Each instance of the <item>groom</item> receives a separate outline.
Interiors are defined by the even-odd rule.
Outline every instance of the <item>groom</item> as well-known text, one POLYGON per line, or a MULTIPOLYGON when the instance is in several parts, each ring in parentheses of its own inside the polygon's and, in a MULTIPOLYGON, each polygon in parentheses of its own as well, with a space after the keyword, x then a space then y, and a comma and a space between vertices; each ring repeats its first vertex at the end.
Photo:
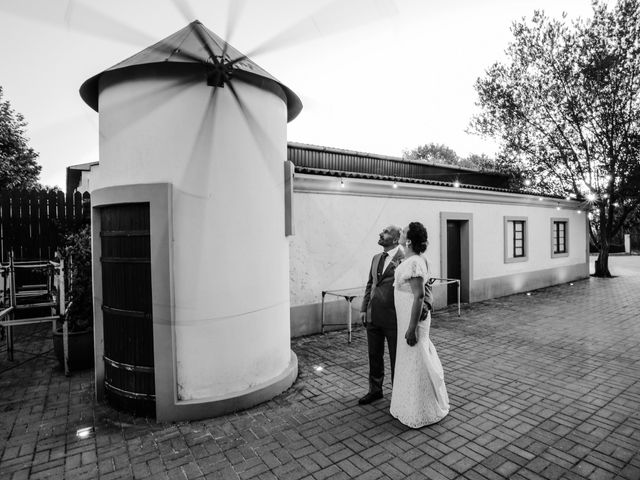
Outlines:
POLYGON ((404 259, 404 253, 399 244, 401 229, 394 225, 390 225, 382 230, 379 236, 378 244, 383 247, 383 252, 375 255, 372 261, 367 284, 361 308, 360 318, 367 331, 368 352, 369 360, 369 390, 367 394, 358 400, 360 405, 368 404, 383 397, 382 388, 384 376, 384 344, 386 339, 389 351, 392 378, 393 380, 396 353, 397 333, 397 324, 394 300, 394 275, 396 266, 404 259))

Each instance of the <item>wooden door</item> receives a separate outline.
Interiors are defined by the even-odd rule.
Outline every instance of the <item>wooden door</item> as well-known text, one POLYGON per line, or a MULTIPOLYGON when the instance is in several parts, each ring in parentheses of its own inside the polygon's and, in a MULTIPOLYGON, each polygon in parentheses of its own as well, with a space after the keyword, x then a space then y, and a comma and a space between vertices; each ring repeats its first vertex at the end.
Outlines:
MULTIPOLYGON (((462 280, 462 262, 461 239, 461 221, 447 220, 447 267, 446 278, 462 280)), ((457 284, 449 284, 447 288, 447 304, 457 303, 458 299, 457 284)))
POLYGON ((108 402, 115 407, 135 414, 155 416, 155 393, 150 249, 149 203, 137 203, 102 207, 100 211, 102 256, 100 260, 102 266, 104 337, 105 393, 108 402))

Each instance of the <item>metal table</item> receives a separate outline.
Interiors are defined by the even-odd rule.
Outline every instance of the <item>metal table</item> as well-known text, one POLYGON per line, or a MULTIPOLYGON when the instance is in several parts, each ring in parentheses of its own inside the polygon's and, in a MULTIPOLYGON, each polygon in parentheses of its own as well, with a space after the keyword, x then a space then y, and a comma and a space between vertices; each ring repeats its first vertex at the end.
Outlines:
POLYGON ((348 343, 351 343, 352 331, 352 302, 355 298, 364 294, 365 287, 353 287, 353 288, 326 290, 322 290, 321 325, 321 333, 324 333, 324 327, 334 325, 346 325, 343 323, 330 323, 332 324, 325 323, 325 299, 326 295, 330 295, 344 298, 348 305, 347 329, 348 333, 348 343))
MULTIPOLYGON (((321 318, 321 333, 325 334, 325 326, 333 326, 346 325, 343 323, 325 323, 325 297, 328 295, 344 298, 348 305, 347 325, 348 339, 348 343, 351 343, 352 333, 352 302, 356 297, 364 295, 365 286, 357 287, 342 289, 326 290, 322 290, 321 318)), ((457 302, 458 316, 461 317, 460 292, 460 279, 438 278, 431 277, 429 281, 430 281, 432 285, 436 282, 440 285, 457 284, 457 302)))

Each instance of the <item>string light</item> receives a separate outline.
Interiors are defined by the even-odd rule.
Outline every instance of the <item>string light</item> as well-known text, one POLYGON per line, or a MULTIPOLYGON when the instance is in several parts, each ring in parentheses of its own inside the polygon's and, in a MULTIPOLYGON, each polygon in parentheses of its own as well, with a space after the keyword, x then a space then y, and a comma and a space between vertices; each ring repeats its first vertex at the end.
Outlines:
POLYGON ((459 188, 460 186, 460 182, 457 180, 456 179, 453 183, 453 185, 455 188, 459 188))
POLYGON ((532 182, 531 181, 530 179, 525 179, 524 182, 525 186, 530 186, 532 182))
POLYGON ((594 193, 590 192, 586 195, 587 200, 591 202, 595 201, 597 197, 596 196, 594 193))

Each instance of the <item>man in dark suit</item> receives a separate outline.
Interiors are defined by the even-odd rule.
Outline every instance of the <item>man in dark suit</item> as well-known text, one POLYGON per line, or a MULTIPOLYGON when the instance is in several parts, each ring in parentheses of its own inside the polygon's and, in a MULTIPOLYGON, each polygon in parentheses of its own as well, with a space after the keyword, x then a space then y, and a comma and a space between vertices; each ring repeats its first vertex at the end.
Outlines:
POLYGON ((359 404, 368 404, 383 397, 382 388, 384 376, 384 344, 386 339, 389 351, 392 379, 394 374, 397 337, 397 322, 394 301, 394 275, 396 266, 404 259, 404 253, 398 242, 400 237, 401 229, 393 224, 382 230, 379 236, 378 244, 385 250, 373 257, 368 280, 361 308, 360 318, 367 331, 369 366, 369 391, 365 396, 359 399, 359 404))

